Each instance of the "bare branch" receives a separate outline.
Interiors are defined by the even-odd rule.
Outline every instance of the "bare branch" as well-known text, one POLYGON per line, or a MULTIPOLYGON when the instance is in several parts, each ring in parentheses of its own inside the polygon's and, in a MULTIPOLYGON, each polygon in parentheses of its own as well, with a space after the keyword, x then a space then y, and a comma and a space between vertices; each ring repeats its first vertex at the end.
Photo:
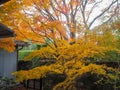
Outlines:
POLYGON ((104 14, 110 9, 112 5, 116 3, 118 0, 116 0, 112 2, 107 8, 108 9, 106 9, 93 19, 89 25, 88 29, 89 28, 90 28, 96 20, 104 14))
POLYGON ((87 23, 89 19, 91 14, 96 6, 104 0, 102 0, 100 1, 95 3, 92 7, 88 16, 86 20, 87 23))

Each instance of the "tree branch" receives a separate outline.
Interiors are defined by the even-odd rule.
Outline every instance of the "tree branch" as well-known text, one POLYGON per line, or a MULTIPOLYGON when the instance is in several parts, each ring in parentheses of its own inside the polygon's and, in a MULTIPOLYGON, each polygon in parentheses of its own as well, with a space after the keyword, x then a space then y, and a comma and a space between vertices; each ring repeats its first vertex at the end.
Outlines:
POLYGON ((89 28, 90 28, 96 20, 104 14, 110 9, 112 5, 116 3, 118 0, 116 0, 112 2, 107 8, 108 9, 106 9, 101 13, 93 19, 89 25, 88 29, 89 28))

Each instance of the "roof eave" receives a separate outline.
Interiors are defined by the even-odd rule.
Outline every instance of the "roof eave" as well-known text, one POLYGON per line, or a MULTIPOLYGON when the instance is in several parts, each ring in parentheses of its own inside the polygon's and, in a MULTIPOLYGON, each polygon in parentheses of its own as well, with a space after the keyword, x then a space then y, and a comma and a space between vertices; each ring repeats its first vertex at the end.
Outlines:
POLYGON ((3 24, 1 22, 0 25, 0 38, 5 38, 14 37, 17 36, 13 33, 15 32, 13 31, 9 28, 3 24))

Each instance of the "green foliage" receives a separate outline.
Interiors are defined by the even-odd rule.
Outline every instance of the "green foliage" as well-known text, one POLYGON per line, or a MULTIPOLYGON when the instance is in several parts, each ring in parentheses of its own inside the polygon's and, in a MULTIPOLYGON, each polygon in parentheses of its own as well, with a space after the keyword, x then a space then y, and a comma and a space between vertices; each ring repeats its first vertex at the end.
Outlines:
POLYGON ((25 56, 26 56, 32 52, 32 50, 20 50, 18 54, 20 54, 18 56, 18 60, 24 60, 25 56))
POLYGON ((115 51, 109 51, 107 52, 106 52, 104 57, 103 57, 101 61, 108 61, 111 62, 109 61, 116 62, 120 62, 120 53, 119 53, 115 51))

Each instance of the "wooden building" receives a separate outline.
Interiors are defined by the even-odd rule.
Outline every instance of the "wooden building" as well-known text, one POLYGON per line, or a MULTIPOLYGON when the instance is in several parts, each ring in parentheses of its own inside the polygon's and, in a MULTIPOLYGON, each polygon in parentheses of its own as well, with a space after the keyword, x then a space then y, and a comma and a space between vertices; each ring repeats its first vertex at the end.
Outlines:
MULTIPOLYGON (((17 50, 13 51, 15 52, 10 53, 2 49, 0 49, 0 76, 5 77, 11 78, 15 77, 11 75, 11 73, 16 71, 17 69, 17 50)), ((0 40, 1 38, 5 38, 14 37, 15 36, 14 32, 9 28, 4 25, 0 23, 0 40)))
MULTIPOLYGON (((28 43, 21 41, 15 41, 16 45, 16 50, 15 51, 11 53, 6 51, 2 49, 0 49, 0 76, 4 77, 13 78, 15 77, 11 75, 11 74, 17 70, 18 57, 18 53, 19 49, 20 49, 21 49, 25 46, 28 46, 28 43), (18 50, 18 46, 19 48, 18 50)), ((12 30, 6 26, 0 23, 0 39, 3 38, 15 37, 16 36, 12 30)))

